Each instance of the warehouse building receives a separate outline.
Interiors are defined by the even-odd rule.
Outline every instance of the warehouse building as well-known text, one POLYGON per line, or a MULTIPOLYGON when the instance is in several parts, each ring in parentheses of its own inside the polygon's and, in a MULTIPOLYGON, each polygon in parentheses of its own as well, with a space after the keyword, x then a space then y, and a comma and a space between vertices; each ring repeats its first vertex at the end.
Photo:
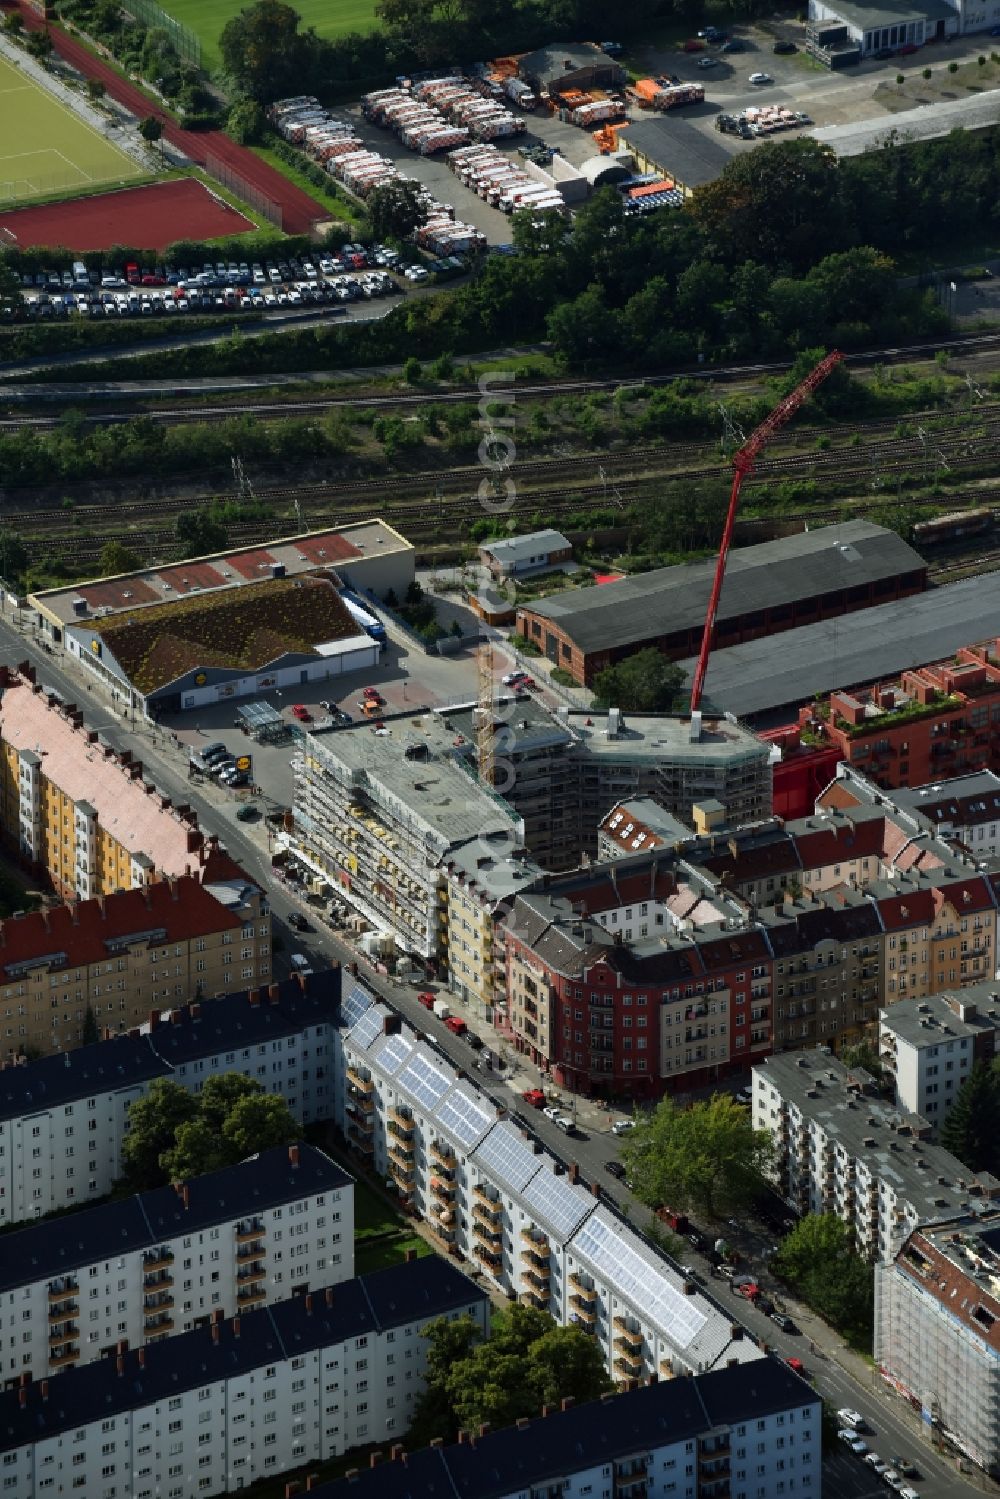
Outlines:
POLYGON ((0 1273, 0 1344, 0 1384, 13 1385, 27 1372, 34 1380, 111 1355, 123 1336, 133 1348, 203 1325, 214 1311, 230 1317, 314 1288, 353 1278, 353 1180, 316 1147, 302 1143, 265 1150, 240 1164, 19 1230, 6 1237, 0 1273), (293 1259, 284 1260, 283 1238, 290 1237, 289 1224, 294 1224, 293 1259))
POLYGON ((874 4, 860 3, 856 0, 809 0, 808 17, 810 28, 820 42, 835 28, 842 28, 847 40, 864 58, 886 49, 895 51, 904 46, 919 47, 929 42, 940 41, 969 32, 984 30, 996 22, 997 12, 983 0, 956 0, 955 5, 946 0, 878 0, 874 4))
POLYGON ((652 174, 671 183, 687 197, 698 187, 716 179, 732 159, 725 147, 684 120, 672 119, 637 119, 628 123, 619 133, 619 148, 629 151, 633 156, 637 171, 642 174, 652 174))
POLYGON ((19 1499, 62 1499, 82 1490, 105 1499, 153 1499, 230 1493, 314 1461, 325 1462, 359 1446, 406 1435, 424 1384, 427 1350, 424 1328, 437 1317, 470 1316, 483 1336, 490 1325, 488 1296, 446 1259, 434 1255, 316 1290, 228 1320, 215 1311, 209 1324, 153 1346, 130 1349, 123 1337, 108 1358, 0 1394, 4 1487, 19 1499))
MULTIPOLYGON (((919 663, 942 660, 975 641, 995 641, 1000 610, 1000 573, 987 573, 869 608, 784 631, 779 639, 768 637, 751 639, 711 655, 705 686, 706 698, 719 710, 764 724, 786 723, 795 718, 799 706, 819 693, 860 686, 895 676, 919 663)), ((681 664, 692 679, 697 658, 695 648, 681 664)))
MULTIPOLYGON (((715 651, 923 592, 927 581, 927 564, 895 533, 865 521, 851 521, 731 552, 719 606, 714 639, 715 651)), ((644 647, 656 647, 673 660, 695 655, 699 650, 715 567, 714 561, 660 569, 597 588, 571 590, 517 609, 517 630, 534 642, 553 663, 570 672, 580 685, 592 685, 596 673, 644 647)))
POLYGON ((556 43, 524 55, 518 60, 518 75, 540 95, 546 93, 553 97, 563 91, 589 91, 593 89, 619 89, 628 81, 625 69, 594 43, 556 43))

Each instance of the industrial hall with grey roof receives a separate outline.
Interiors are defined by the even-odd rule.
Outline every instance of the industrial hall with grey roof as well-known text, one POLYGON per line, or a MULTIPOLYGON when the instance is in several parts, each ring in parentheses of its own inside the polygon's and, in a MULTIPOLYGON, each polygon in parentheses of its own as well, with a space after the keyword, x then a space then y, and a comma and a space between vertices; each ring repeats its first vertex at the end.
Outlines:
MULTIPOLYGON (((723 588, 715 627, 715 651, 923 592, 927 582, 927 566, 915 551, 895 533, 865 521, 851 521, 732 551, 723 588)), ((580 683, 589 686, 597 672, 641 648, 656 647, 673 660, 698 652, 714 571, 713 561, 660 569, 602 586, 569 590, 556 597, 522 605, 517 612, 517 630, 580 683)))

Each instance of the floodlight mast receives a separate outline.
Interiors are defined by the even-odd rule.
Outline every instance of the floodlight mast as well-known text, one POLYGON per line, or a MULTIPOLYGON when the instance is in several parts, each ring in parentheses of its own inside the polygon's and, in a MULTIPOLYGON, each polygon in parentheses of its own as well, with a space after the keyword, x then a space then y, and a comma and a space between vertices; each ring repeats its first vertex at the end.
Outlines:
POLYGON ((796 412, 845 357, 840 351, 833 351, 823 359, 797 387, 776 406, 733 457, 734 476, 728 510, 718 556, 691 694, 690 707, 692 714, 699 709, 712 646, 717 614, 743 481, 752 471, 758 458, 770 439, 796 412))

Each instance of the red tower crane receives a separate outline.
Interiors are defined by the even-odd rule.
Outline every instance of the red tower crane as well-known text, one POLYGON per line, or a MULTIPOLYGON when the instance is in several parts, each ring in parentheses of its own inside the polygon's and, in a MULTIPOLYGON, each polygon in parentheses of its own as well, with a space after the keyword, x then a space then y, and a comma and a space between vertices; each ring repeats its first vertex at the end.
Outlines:
POLYGON ((692 715, 699 708, 710 656, 717 614, 743 481, 751 473, 760 454, 774 433, 784 425, 845 357, 838 351, 833 351, 822 360, 798 386, 776 406, 737 452, 733 460, 734 476, 728 510, 718 557, 691 694, 690 705, 692 715))

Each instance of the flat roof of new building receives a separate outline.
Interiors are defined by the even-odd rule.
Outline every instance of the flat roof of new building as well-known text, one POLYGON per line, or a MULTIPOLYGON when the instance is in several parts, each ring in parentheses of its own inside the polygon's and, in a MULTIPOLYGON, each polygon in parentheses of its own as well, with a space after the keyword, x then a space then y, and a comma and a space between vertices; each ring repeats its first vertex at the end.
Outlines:
MULTIPOLYGON (((720 710, 746 717, 809 701, 816 694, 876 681, 949 656, 962 647, 996 637, 1000 608, 1000 573, 990 573, 931 589, 921 594, 713 652, 704 686, 707 700, 720 710)), ((692 678, 696 662, 693 657, 680 663, 692 678)))
POLYGON ((753 1068, 754 1076, 775 1087, 785 1103, 794 1106, 805 1120, 814 1121, 853 1158, 861 1159, 873 1176, 886 1180, 897 1196, 911 1204, 921 1222, 935 1222, 974 1210, 982 1200, 969 1193, 969 1185, 978 1179, 954 1156, 927 1138, 931 1128, 927 1121, 873 1095, 858 1092, 855 1085, 865 1076, 825 1052, 793 1052, 772 1055, 753 1068))
POLYGON ((617 732, 609 732, 608 714, 588 711, 571 711, 562 719, 593 754, 621 759, 695 764, 741 762, 749 758, 767 760, 771 748, 742 725, 724 717, 704 716, 698 739, 691 739, 691 718, 678 716, 622 714, 617 732))
POLYGON ((920 1000, 902 999, 879 1012, 880 1024, 893 1032, 898 1039, 918 1049, 947 1041, 978 1037, 986 1032, 1000 1030, 1000 985, 994 980, 988 980, 954 992, 944 991, 920 1000))
POLYGON ((861 3, 857 0, 826 0, 827 7, 840 19, 857 30, 865 32, 893 26, 905 22, 924 20, 953 19, 956 11, 946 0, 876 0, 873 4, 861 3))
POLYGON ((347 526, 295 534, 252 548, 233 549, 192 560, 38 592, 29 597, 34 606, 57 624, 88 623, 116 612, 171 602, 198 593, 239 588, 272 577, 277 566, 289 577, 320 569, 349 567, 352 562, 396 552, 412 552, 412 545, 386 522, 376 518, 347 526))
MULTIPOLYGON (((860 587, 887 578, 927 570, 919 555, 895 533, 865 521, 852 521, 733 551, 730 556, 718 614, 720 621, 806 599, 838 589, 860 587)), ((703 625, 715 568, 714 560, 654 570, 597 588, 579 588, 523 606, 526 614, 553 621, 584 652, 614 650, 703 625)), ((718 651, 713 662, 731 652, 718 651)), ((786 640, 788 631, 774 639, 786 640)))
POLYGON ((626 125, 620 133, 620 143, 625 146, 632 146, 684 186, 690 188, 715 180, 729 163, 734 154, 684 120, 673 119, 636 120, 626 125))

